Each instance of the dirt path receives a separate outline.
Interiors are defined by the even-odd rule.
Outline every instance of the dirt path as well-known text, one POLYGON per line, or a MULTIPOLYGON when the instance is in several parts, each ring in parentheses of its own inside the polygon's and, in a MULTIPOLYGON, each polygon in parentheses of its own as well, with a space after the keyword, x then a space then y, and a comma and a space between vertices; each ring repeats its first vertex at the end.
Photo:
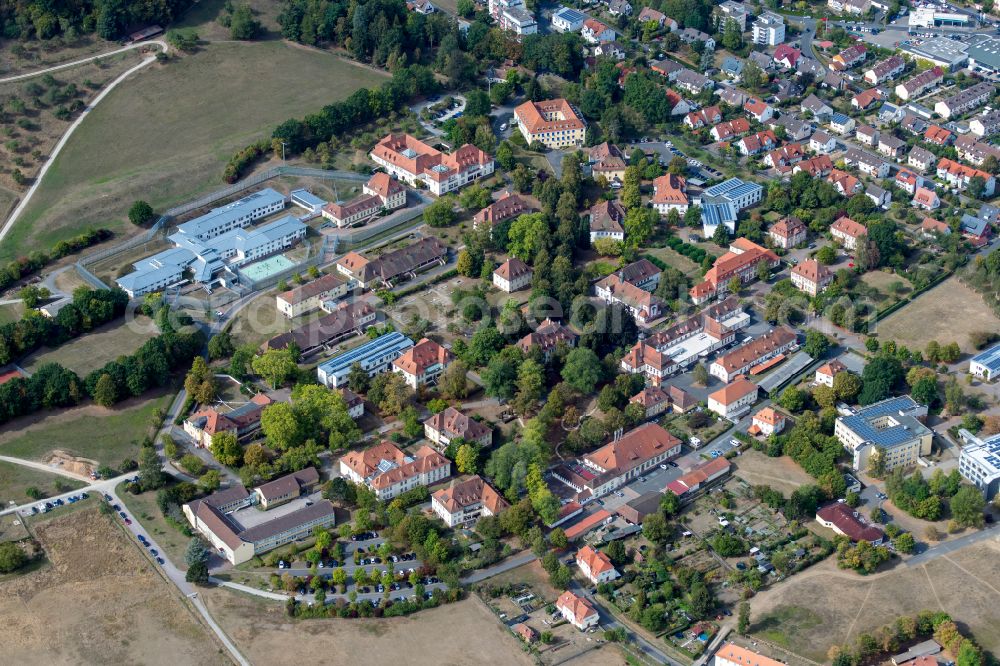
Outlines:
MULTIPOLYGON (((156 61, 156 56, 150 56, 125 72, 110 83, 89 103, 64 133, 39 171, 32 184, 0 230, 0 241, 1 243, 28 205, 41 183, 44 177, 74 132, 95 107, 115 88, 134 73, 156 61)), ((33 77, 44 73, 62 69, 93 60, 97 58, 137 48, 153 45, 160 47, 164 53, 168 52, 168 47, 165 41, 154 40, 131 45, 122 49, 45 69, 29 74, 19 75, 0 80, 0 83, 33 77)))

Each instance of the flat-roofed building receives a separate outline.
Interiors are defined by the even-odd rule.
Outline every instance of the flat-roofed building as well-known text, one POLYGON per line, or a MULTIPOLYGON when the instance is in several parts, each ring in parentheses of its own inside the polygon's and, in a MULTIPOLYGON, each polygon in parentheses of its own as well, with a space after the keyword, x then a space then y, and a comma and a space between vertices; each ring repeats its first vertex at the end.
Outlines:
POLYGON ((987 381, 991 381, 1000 376, 1000 344, 997 344, 977 354, 970 360, 969 373, 987 381))
POLYGON ((885 469, 889 471, 897 467, 909 467, 917 464, 920 457, 931 453, 933 432, 922 423, 927 414, 927 406, 919 405, 909 396, 899 396, 866 406, 849 415, 837 417, 834 434, 852 457, 852 465, 855 469, 864 470, 869 468, 869 461, 872 456, 880 456, 885 469))
POLYGON ((392 332, 369 341, 353 349, 337 355, 317 366, 317 375, 320 382, 332 389, 344 385, 353 366, 357 364, 371 377, 382 372, 388 371, 393 361, 414 345, 413 341, 399 332, 392 332))
POLYGON ((987 502, 992 501, 1000 490, 1000 435, 992 435, 982 439, 963 430, 962 434, 965 444, 962 448, 959 459, 959 473, 967 480, 975 485, 983 494, 987 502))

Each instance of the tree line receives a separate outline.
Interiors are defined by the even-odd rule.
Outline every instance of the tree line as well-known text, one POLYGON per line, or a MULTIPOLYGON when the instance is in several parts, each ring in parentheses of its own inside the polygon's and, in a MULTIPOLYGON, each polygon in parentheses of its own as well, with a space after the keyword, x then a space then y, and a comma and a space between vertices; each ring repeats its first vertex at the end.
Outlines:
POLYGON ((114 235, 110 230, 102 228, 88 230, 72 238, 60 241, 54 246, 51 252, 39 250, 34 251, 28 255, 16 258, 0 269, 0 290, 6 289, 19 280, 27 277, 37 272, 51 262, 110 239, 114 235))
POLYGON ((83 286, 74 290, 72 300, 59 311, 55 317, 49 318, 34 310, 29 310, 22 319, 0 326, 0 365, 7 364, 35 351, 43 345, 55 347, 84 333, 122 316, 128 303, 128 295, 120 289, 96 290, 83 286))
POLYGON ((77 2, 66 0, 33 0, 28 2, 0 3, 0 21, 3 27, 3 36, 8 39, 49 39, 60 36, 70 41, 82 34, 96 33, 102 39, 117 39, 131 26, 156 24, 165 25, 181 17, 192 4, 191 0, 160 0, 153 2, 130 0, 84 0, 77 2))

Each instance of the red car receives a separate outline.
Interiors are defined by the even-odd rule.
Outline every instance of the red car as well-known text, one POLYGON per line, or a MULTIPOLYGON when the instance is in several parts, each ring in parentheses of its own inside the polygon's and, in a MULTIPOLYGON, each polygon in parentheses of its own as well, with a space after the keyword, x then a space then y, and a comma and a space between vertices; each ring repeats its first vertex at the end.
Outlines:
POLYGON ((131 525, 132 523, 131 519, 127 518, 125 518, 124 521, 126 525, 131 525))

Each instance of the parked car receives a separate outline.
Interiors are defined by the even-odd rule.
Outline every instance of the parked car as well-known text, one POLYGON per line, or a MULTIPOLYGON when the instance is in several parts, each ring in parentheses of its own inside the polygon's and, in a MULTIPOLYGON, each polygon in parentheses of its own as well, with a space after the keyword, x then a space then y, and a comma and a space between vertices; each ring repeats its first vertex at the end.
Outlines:
POLYGON ((161 566, 165 564, 165 560, 161 557, 156 557, 156 562, 161 566))

